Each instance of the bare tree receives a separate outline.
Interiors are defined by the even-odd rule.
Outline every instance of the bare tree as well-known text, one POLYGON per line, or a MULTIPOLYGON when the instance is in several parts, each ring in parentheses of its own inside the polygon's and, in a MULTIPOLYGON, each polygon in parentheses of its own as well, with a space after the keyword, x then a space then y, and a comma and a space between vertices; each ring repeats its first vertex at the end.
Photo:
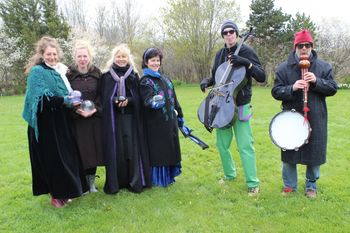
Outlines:
POLYGON ((108 17, 106 21, 106 27, 105 31, 106 31, 105 37, 107 41, 112 43, 115 44, 121 41, 120 35, 120 28, 118 20, 118 7, 115 3, 115 1, 111 0, 109 9, 110 9, 107 14, 109 16, 108 17))
POLYGON ((132 47, 133 41, 137 33, 139 20, 140 16, 134 0, 124 0, 124 2, 123 7, 118 7, 117 10, 117 17, 120 29, 120 36, 123 42, 127 43, 130 47, 132 47))
POLYGON ((104 37, 106 36, 106 32, 107 28, 106 29, 107 21, 107 17, 105 17, 109 15, 107 7, 104 5, 97 7, 95 17, 96 15, 96 19, 94 22, 94 28, 100 37, 104 37))
POLYGON ((319 53, 319 56, 332 64, 334 73, 338 81, 345 77, 349 75, 350 71, 350 35, 348 29, 350 25, 346 25, 338 20, 324 20, 319 27, 318 35, 315 47, 319 53))
MULTIPOLYGON (((209 75, 210 71, 210 64, 214 56, 215 48, 220 37, 219 30, 221 25, 225 19, 229 18, 237 21, 239 16, 239 6, 237 6, 234 0, 176 0, 172 1, 168 1, 168 7, 163 9, 164 15, 163 13, 166 33, 169 36, 168 41, 168 45, 171 46, 176 55, 176 59, 183 60, 186 64, 190 63, 195 71, 193 75, 199 80, 209 75)), ((179 67, 176 68, 180 71, 179 67)))
POLYGON ((95 12, 94 30, 102 37, 106 38, 106 39, 110 44, 114 44, 122 42, 127 44, 132 47, 136 35, 138 35, 141 28, 141 24, 139 21, 140 16, 138 8, 134 0, 123 0, 120 4, 116 4, 115 0, 110 0, 109 5, 103 5, 98 7, 95 12))
POLYGON ((87 31, 89 27, 89 24, 87 18, 87 12, 86 5, 83 0, 70 0, 64 2, 64 8, 63 6, 65 17, 66 15, 67 20, 71 26, 76 27, 78 27, 85 31, 87 31))

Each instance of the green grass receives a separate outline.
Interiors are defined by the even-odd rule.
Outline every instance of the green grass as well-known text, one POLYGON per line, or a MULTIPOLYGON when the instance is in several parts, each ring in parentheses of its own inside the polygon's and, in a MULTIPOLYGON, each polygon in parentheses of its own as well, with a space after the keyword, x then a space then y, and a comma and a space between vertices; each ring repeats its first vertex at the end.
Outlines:
POLYGON ((234 181, 222 183, 218 182, 223 176, 218 153, 215 147, 215 134, 208 133, 197 119, 197 108, 206 95, 201 93, 197 85, 182 85, 177 87, 177 94, 184 111, 186 125, 195 130, 194 134, 198 136, 211 147, 207 150, 202 150, 190 140, 180 137, 183 160, 183 172, 174 185, 167 188, 152 188, 140 194, 134 194, 124 190, 114 196, 106 195, 101 191, 104 183, 104 168, 97 169, 100 177, 97 181, 100 192, 88 195, 75 200, 67 207, 55 210, 49 203, 49 196, 33 197, 31 190, 31 174, 26 135, 26 124, 21 117, 24 96, 0 97, 0 116, 1 128, 0 149, 1 153, 0 174, 0 232, 350 232, 350 186, 349 169, 350 155, 349 150, 350 120, 350 90, 341 90, 333 97, 327 98, 329 118, 328 162, 321 167, 321 177, 318 183, 318 198, 311 201, 304 196, 303 189, 305 166, 299 166, 299 191, 290 197, 285 198, 280 195, 282 185, 279 149, 272 144, 268 134, 268 129, 271 118, 280 110, 280 102, 273 100, 270 94, 270 89, 262 88, 254 88, 253 95, 254 116, 252 121, 257 157, 258 174, 261 181, 261 194, 256 198, 248 197, 240 160, 235 148, 235 143, 232 144, 233 156, 238 168, 238 178, 234 181))

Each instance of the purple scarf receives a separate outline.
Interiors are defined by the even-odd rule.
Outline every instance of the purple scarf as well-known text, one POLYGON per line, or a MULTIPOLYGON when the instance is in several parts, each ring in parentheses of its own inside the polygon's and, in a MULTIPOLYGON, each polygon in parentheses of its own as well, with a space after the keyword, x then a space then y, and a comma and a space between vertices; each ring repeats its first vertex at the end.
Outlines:
POLYGON ((109 71, 110 71, 112 77, 118 84, 118 90, 117 92, 118 96, 124 96, 125 98, 125 80, 131 73, 133 69, 134 68, 130 65, 129 69, 128 69, 124 75, 124 76, 119 77, 113 69, 112 66, 109 71))

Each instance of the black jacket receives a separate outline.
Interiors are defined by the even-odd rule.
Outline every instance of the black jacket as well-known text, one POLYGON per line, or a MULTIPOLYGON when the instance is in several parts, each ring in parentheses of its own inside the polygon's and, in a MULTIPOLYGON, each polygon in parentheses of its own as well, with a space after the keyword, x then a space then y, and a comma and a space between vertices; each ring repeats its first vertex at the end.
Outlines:
POLYGON ((177 99, 176 93, 172 81, 164 76, 157 78, 147 75, 142 77, 140 84, 140 92, 143 103, 145 105, 144 110, 145 134, 147 139, 150 162, 151 166, 176 166, 181 160, 181 154, 178 133, 178 122, 177 117, 183 117, 183 113, 180 105, 177 99), (152 98, 155 94, 159 94, 165 97, 166 103, 161 109, 154 109, 148 106, 148 100, 152 98))
MULTIPOLYGON (((264 82, 266 79, 265 71, 263 69, 257 55, 253 49, 247 45, 243 44, 238 54, 240 56, 249 59, 253 65, 251 69, 247 70, 246 74, 247 82, 245 86, 238 92, 236 99, 236 105, 238 106, 250 103, 252 94, 252 78, 259 82, 264 82)), ((226 46, 216 53, 214 64, 212 68, 212 73, 209 85, 215 85, 215 75, 216 71, 220 65, 228 60, 227 58, 229 51, 235 51, 238 45, 236 45, 229 49, 226 46)))

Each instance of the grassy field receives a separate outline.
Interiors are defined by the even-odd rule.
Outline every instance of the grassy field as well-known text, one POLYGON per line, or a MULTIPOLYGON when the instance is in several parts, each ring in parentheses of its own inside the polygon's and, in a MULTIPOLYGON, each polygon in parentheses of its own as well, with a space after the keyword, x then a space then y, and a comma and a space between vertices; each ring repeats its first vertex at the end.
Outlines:
POLYGON ((75 200, 65 208, 55 209, 50 205, 48 196, 33 197, 31 190, 31 174, 26 135, 26 124, 21 117, 24 96, 0 97, 0 117, 1 127, 0 150, 1 156, 0 171, 0 232, 350 232, 350 142, 349 138, 350 132, 350 90, 341 90, 333 97, 327 98, 329 118, 328 162, 321 167, 321 177, 318 183, 318 197, 314 200, 307 199, 303 193, 305 166, 299 166, 299 191, 290 197, 282 197, 280 193, 282 189, 280 151, 272 143, 268 134, 268 129, 271 118, 280 110, 280 102, 273 100, 268 88, 254 88, 253 103, 254 108, 253 127, 257 157, 258 174, 261 181, 261 194, 256 198, 248 197, 240 160, 234 142, 232 149, 238 169, 238 178, 234 181, 221 183, 219 181, 223 176, 218 153, 215 147, 215 134, 209 134, 197 119, 197 107, 206 95, 201 93, 198 86, 185 85, 177 87, 177 94, 184 110, 186 125, 195 130, 194 134, 201 137, 211 148, 203 150, 188 139, 181 137, 183 173, 174 184, 167 188, 152 188, 140 194, 134 194, 125 190, 113 196, 105 194, 101 191, 104 183, 104 168, 97 169, 100 177, 97 181, 100 192, 88 195, 75 200))

